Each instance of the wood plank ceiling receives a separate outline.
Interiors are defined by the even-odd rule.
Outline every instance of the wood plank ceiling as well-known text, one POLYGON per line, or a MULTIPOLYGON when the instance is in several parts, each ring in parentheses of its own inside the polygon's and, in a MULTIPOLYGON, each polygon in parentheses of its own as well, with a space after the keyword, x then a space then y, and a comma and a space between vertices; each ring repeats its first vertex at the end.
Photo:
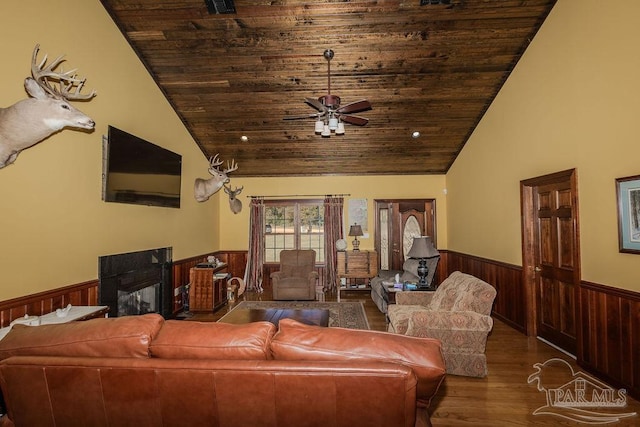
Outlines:
POLYGON ((235 0, 236 14, 209 14, 204 0, 100 0, 106 8, 207 157, 219 153, 223 160, 235 159, 239 166, 232 176, 272 176, 400 174, 445 174, 552 8, 556 0, 453 0, 421 6, 419 0, 356 0, 352 1, 274 0, 235 0), (322 53, 331 48, 335 55, 331 63, 331 94, 341 96, 342 105, 363 99, 370 100, 373 109, 356 114, 370 120, 366 126, 346 125, 346 133, 325 138, 314 133, 314 118, 284 121, 284 116, 312 114, 317 111, 303 101, 307 98, 316 99, 328 93, 327 63, 322 53), (421 132, 418 138, 411 137, 414 131, 421 132))

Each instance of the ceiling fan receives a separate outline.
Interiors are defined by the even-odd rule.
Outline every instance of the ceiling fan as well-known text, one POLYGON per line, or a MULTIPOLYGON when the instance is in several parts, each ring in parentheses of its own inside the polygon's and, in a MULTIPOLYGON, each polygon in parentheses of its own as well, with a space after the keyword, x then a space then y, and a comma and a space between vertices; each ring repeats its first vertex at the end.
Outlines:
POLYGON ((328 67, 327 75, 328 81, 327 94, 316 99, 310 98, 305 98, 304 102, 318 111, 317 113, 299 116, 286 116, 283 120, 292 120, 308 118, 316 118, 315 128, 315 132, 325 137, 329 137, 332 132, 338 135, 345 134, 344 123, 362 126, 366 125, 370 121, 366 118, 352 114, 372 109, 371 103, 367 100, 360 100, 341 106, 341 101, 340 97, 331 94, 331 86, 330 63, 334 56, 333 50, 328 49, 322 54, 327 61, 328 67))

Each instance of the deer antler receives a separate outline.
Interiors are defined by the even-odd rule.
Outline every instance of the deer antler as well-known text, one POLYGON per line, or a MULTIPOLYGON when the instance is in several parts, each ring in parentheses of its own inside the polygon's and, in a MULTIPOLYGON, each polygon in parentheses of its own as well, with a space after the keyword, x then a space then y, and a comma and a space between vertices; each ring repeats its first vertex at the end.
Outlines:
POLYGON ((223 183, 224 190, 228 195, 236 197, 235 196, 239 194, 240 194, 243 189, 243 185, 242 187, 237 187, 237 185, 235 189, 232 189, 230 185, 228 186, 224 184, 223 183))
POLYGON ((223 161, 218 159, 219 155, 219 153, 209 159, 210 167, 211 168, 216 168, 224 163, 223 161))
POLYGON ((227 169, 224 170, 224 173, 228 173, 234 171, 238 169, 238 165, 236 163, 234 159, 232 159, 231 165, 227 160, 227 169))
POLYGON ((44 90, 52 96, 59 99, 62 98, 69 100, 85 100, 90 99, 96 95, 95 89, 88 94, 80 94, 86 79, 79 79, 75 73, 76 69, 65 72, 61 69, 59 73, 53 70, 64 61, 64 55, 59 56, 46 67, 47 55, 45 55, 43 60, 38 65, 37 60, 37 56, 39 49, 39 43, 34 48, 32 59, 31 72, 34 79, 44 90), (58 81, 59 89, 52 85, 50 80, 58 81))

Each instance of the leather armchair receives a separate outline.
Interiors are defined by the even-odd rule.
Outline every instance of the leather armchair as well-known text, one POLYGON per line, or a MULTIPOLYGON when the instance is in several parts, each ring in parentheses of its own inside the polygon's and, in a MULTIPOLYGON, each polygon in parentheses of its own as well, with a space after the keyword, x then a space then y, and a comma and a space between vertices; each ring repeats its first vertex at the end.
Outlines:
POLYGON ((419 337, 438 338, 442 343, 442 348, 448 374, 478 377, 487 376, 487 371, 485 351, 487 338, 493 326, 493 320, 490 315, 496 294, 495 288, 476 277, 458 271, 453 273, 433 292, 413 291, 396 293, 396 304, 388 306, 389 332, 419 337))
POLYGON ((271 276, 274 300, 315 300, 315 291, 318 274, 315 268, 316 251, 312 250, 283 250, 280 254, 280 270, 272 273, 271 276))

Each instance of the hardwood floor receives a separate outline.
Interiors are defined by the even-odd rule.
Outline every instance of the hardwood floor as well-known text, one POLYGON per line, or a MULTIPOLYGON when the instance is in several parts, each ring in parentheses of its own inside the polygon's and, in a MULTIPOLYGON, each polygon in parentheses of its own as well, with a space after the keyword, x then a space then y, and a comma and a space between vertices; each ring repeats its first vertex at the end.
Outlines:
MULTIPOLYGON (((527 382, 530 375, 536 372, 535 363, 542 364, 552 358, 559 358, 568 362, 576 375, 591 382, 590 377, 568 356, 540 340, 527 337, 496 319, 487 343, 487 355, 489 375, 481 379, 448 375, 439 391, 430 408, 433 426, 570 426, 605 425, 603 421, 580 422, 554 415, 533 415, 535 410, 546 405, 546 392, 527 382)), ((349 291, 341 295, 342 300, 363 301, 371 330, 386 331, 385 317, 376 307, 367 292, 349 291)), ((610 414, 635 413, 635 415, 606 425, 625 426, 640 426, 640 402, 627 396, 627 406, 623 408, 591 408, 595 412, 605 412, 610 414)), ((555 380, 554 389, 566 383, 565 372, 552 371, 548 369, 543 380, 550 384, 555 380)), ((198 313, 191 319, 214 321, 226 314, 233 306, 227 305, 214 313, 198 313)), ((249 300, 271 300, 271 293, 269 289, 260 294, 247 292, 236 301, 249 300)), ((335 295, 327 294, 326 301, 336 301, 335 295)), ((569 409, 557 412, 565 416, 570 416, 569 409)))

